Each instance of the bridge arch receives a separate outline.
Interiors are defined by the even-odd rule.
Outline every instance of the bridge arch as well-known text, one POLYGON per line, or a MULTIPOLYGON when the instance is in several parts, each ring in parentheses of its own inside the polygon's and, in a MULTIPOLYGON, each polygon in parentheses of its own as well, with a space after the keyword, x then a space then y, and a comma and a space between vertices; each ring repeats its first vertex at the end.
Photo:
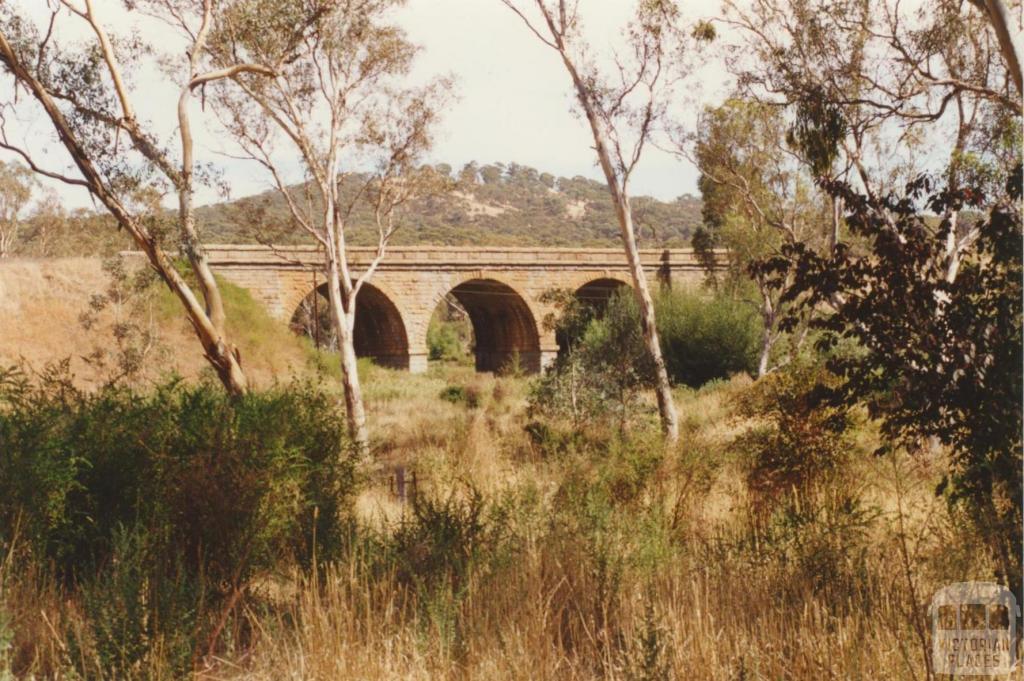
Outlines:
MULTIPOLYGON (((591 308, 592 313, 599 318, 603 316, 612 296, 620 290, 627 290, 632 288, 631 283, 625 279, 605 272, 605 275, 577 281, 570 290, 578 301, 591 308)), ((563 356, 578 339, 570 336, 571 332, 567 328, 560 327, 555 329, 555 339, 558 349, 559 356, 563 356)))
POLYGON ((624 288, 631 288, 631 284, 622 279, 608 276, 604 276, 587 281, 576 289, 575 294, 576 298, 582 302, 602 309, 607 306, 608 302, 615 293, 624 288))
POLYGON ((525 296, 508 284, 496 279, 476 277, 463 280, 447 291, 446 295, 455 298, 468 315, 473 329, 475 362, 477 371, 498 372, 508 369, 517 361, 522 370, 535 373, 541 370, 541 339, 536 318, 525 296))
MULTIPOLYGON (((367 282, 362 285, 357 298, 353 341, 357 357, 368 357, 381 366, 406 370, 410 368, 409 341, 406 323, 402 313, 394 301, 395 297, 387 292, 383 287, 367 282)), ((291 327, 297 332, 309 334, 320 346, 337 347, 331 329, 327 285, 323 284, 310 292, 301 300, 292 316, 291 327)))

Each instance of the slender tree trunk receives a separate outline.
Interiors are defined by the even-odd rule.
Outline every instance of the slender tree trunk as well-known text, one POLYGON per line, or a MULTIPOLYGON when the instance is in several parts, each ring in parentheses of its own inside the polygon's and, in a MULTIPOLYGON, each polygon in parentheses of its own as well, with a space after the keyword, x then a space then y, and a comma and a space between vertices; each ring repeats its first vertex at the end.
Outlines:
MULTIPOLYGON (((151 265, 168 287, 181 301, 186 311, 186 315, 196 334, 204 351, 204 356, 214 369, 226 391, 231 395, 239 396, 249 391, 249 384, 241 365, 240 355, 237 348, 228 344, 222 332, 215 327, 193 292, 163 251, 148 240, 138 236, 139 228, 128 228, 135 238, 137 245, 146 253, 151 265)), ((115 212, 115 216, 134 224, 127 216, 115 212)))
POLYGON ((4 33, 0 32, 0 62, 7 66, 17 80, 27 88, 44 109, 64 146, 82 175, 82 182, 72 182, 84 186, 94 198, 104 205, 120 226, 128 232, 135 243, 145 254, 152 268, 181 302, 204 351, 204 356, 214 369, 225 388, 232 395, 243 395, 248 389, 248 383, 242 369, 238 351, 226 342, 222 328, 215 325, 192 290, 150 232, 120 201, 103 178, 49 91, 18 58, 4 33))
POLYGON ((369 438, 358 370, 357 359, 352 340, 352 327, 346 318, 345 322, 347 329, 344 338, 339 339, 340 359, 343 377, 343 385, 349 429, 355 445, 361 456, 369 453, 369 438))
POLYGON ((761 350, 758 364, 757 377, 762 378, 768 373, 770 356, 774 341, 773 331, 776 317, 775 309, 766 286, 759 284, 762 300, 761 312, 762 324, 762 331, 761 350))
POLYGON ((829 253, 834 254, 837 245, 840 239, 840 230, 842 214, 842 200, 837 197, 832 197, 832 223, 828 241, 829 253))
POLYGON ((354 347, 354 327, 355 301, 350 299, 347 304, 351 311, 347 310, 342 296, 339 267, 335 259, 331 259, 328 264, 328 286, 332 320, 336 331, 342 376, 343 390, 346 406, 346 415, 349 434, 359 453, 365 456, 369 451, 369 439, 358 371, 357 359, 354 347))
POLYGON ((771 357, 771 350, 775 342, 775 307, 771 299, 771 293, 763 282, 758 281, 758 288, 761 293, 761 355, 758 359, 758 378, 762 378, 768 374, 768 364, 771 357))
POLYGON ((9 256, 13 250, 14 243, 16 239, 18 231, 17 216, 15 216, 7 226, 0 230, 0 258, 4 258, 9 256))
POLYGON ((222 296, 196 229, 194 213, 192 176, 194 163, 193 156, 193 143, 188 106, 191 96, 190 88, 186 86, 179 97, 178 106, 179 130, 182 146, 182 164, 181 183, 179 187, 179 218, 183 240, 183 249, 190 262, 205 303, 204 311, 213 332, 208 339, 202 340, 209 361, 215 366, 221 381, 230 394, 239 395, 248 390, 248 382, 241 368, 238 350, 226 340, 227 336, 225 327, 226 317, 222 296))
POLYGON ((655 369, 656 393, 662 430, 669 443, 675 443, 679 436, 678 419, 674 404, 667 369, 661 349, 656 324, 655 308, 648 286, 636 241, 629 198, 623 182, 621 186, 610 154, 607 135, 592 106, 583 84, 568 59, 562 55, 576 86, 578 97, 590 123, 598 157, 614 202, 620 227, 620 232, 634 286, 634 292, 640 307, 642 331, 647 348, 652 358, 655 369))
POLYGON ((1014 20, 1005 4, 1002 0, 981 0, 999 42, 1001 52, 1006 60, 1007 68, 1016 87, 1019 96, 1024 94, 1024 87, 1021 63, 1021 44, 1019 32, 1014 25, 1014 20))
POLYGON ((771 349, 773 344, 771 328, 767 324, 763 324, 761 350, 758 363, 757 377, 762 379, 768 372, 771 349))
POLYGON ((662 353, 657 329, 654 303, 649 290, 635 238, 628 198, 620 194, 617 210, 623 239, 636 297, 640 306, 642 331, 648 351, 652 358, 655 369, 655 387, 662 428, 667 440, 671 443, 677 442, 679 435, 678 422, 665 361, 662 353))

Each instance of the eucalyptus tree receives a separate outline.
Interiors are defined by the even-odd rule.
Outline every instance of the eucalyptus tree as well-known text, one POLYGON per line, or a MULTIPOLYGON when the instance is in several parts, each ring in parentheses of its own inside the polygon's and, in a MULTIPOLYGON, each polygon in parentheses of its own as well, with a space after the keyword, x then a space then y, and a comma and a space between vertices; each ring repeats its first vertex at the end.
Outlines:
POLYGON ((628 46, 614 56, 612 65, 605 70, 599 66, 583 33, 578 1, 572 0, 500 0, 520 18, 539 41, 556 52, 571 81, 577 104, 589 126, 598 160, 614 206, 639 308, 643 335, 654 366, 656 392, 662 428, 667 440, 673 442, 678 439, 679 427, 668 375, 657 333, 654 304, 640 258, 629 187, 630 180, 652 138, 664 121, 674 90, 684 73, 685 37, 680 29, 681 19, 677 5, 670 0, 639 0, 633 20, 623 31, 628 46))
POLYGON ((17 240, 25 210, 28 206, 37 183, 31 171, 22 164, 15 162, 0 162, 0 258, 9 257, 17 240))
MULTIPOLYGON (((992 198, 1004 195, 1002 179, 1021 153, 1021 115, 1020 66, 1000 32, 1001 0, 974 4, 937 0, 909 9, 896 0, 759 0, 749 3, 727 1, 723 20, 738 38, 728 49, 727 65, 736 78, 741 95, 786 110, 789 143, 824 186, 849 181, 875 200, 926 171, 944 175, 951 189, 966 186, 983 187, 992 198)), ((955 277, 963 256, 978 235, 971 222, 957 220, 957 207, 948 206, 953 227, 947 234, 946 256, 949 276, 955 277)), ((837 231, 843 194, 831 191, 837 231)), ((883 210, 884 202, 872 201, 874 209, 883 210)), ((891 223, 896 216, 879 215, 891 223)))
MULTIPOLYGON (((753 300, 761 320, 761 343, 757 372, 759 378, 772 370, 773 351, 784 335, 778 325, 785 312, 780 289, 773 277, 750 265, 768 257, 779 255, 787 244, 804 243, 816 252, 834 249, 838 235, 838 220, 827 197, 816 186, 815 179, 799 155, 787 142, 786 122, 781 109, 758 102, 733 98, 716 107, 707 107, 699 117, 691 157, 700 172, 698 183, 703 199, 703 225, 695 235, 694 244, 702 255, 710 277, 717 279, 716 259, 710 248, 725 248, 727 268, 725 284, 732 294, 746 298, 753 282, 753 300)), ((778 360, 779 364, 787 362, 803 340, 802 332, 794 340, 793 347, 778 360)))
MULTIPOLYGON (((196 186, 211 179, 210 174, 196 162, 192 117, 194 95, 209 84, 243 73, 270 75, 272 69, 257 63, 236 61, 210 66, 208 46, 226 10, 246 2, 240 0, 135 0, 117 3, 94 0, 52 0, 46 3, 10 2, 0 4, 0 66, 15 84, 0 110, 0 148, 17 155, 35 174, 72 187, 82 187, 114 217, 118 228, 126 231, 159 277, 178 298, 211 366, 229 393, 240 394, 249 389, 238 349, 228 336, 223 299, 203 248, 193 209, 196 186), (135 34, 116 35, 108 22, 115 13, 119 20, 135 18, 159 22, 166 30, 167 54, 159 54, 135 34), (31 117, 47 121, 73 165, 61 170, 45 155, 46 137, 18 134, 16 120, 31 117), (173 132, 161 134, 160 126, 139 115, 139 107, 156 92, 176 98, 173 132), (167 225, 160 200, 167 196, 177 197, 177 212, 167 225), (191 276, 183 275, 175 265, 172 247, 187 258, 191 276), (151 69, 158 63, 164 72, 155 78, 151 69)), ((289 27, 288 40, 301 31, 301 23, 289 27)))
POLYGON ((858 344, 857 353, 838 352, 829 365, 842 381, 830 398, 846 404, 861 403, 881 422, 886 448, 916 445, 920 438, 936 438, 950 449, 950 478, 942 484, 954 501, 966 501, 981 535, 992 543, 1006 579, 1020 584, 1020 544, 1010 536, 1020 525, 1020 366, 1021 190, 1020 167, 1022 115, 1020 66, 1001 0, 970 2, 929 0, 909 10, 897 0, 755 0, 751 3, 727 2, 726 20, 738 36, 728 62, 743 96, 785 112, 788 147, 798 153, 823 190, 843 207, 844 240, 827 252, 799 240, 782 246, 779 254, 752 264, 752 274, 775 279, 782 303, 791 306, 782 325, 787 328, 797 314, 815 314, 811 326, 822 333, 818 347, 832 352, 839 342, 858 344))
POLYGON ((782 324, 793 324, 805 308, 829 309, 810 322, 819 332, 818 346, 829 353, 828 367, 840 380, 815 396, 835 406, 863 404, 871 417, 878 420, 884 439, 880 454, 899 446, 917 448, 922 438, 935 438, 949 448, 950 461, 937 492, 964 510, 997 561, 1003 582, 1018 589, 1021 584, 1021 499, 1024 492, 1021 393, 1024 383, 1022 356, 1022 293, 1024 246, 1022 235, 1022 170, 1019 162, 1005 180, 1003 197, 993 202, 981 187, 936 189, 934 179, 924 176, 909 184, 904 192, 874 199, 853 190, 845 183, 837 183, 828 190, 844 194, 849 230, 863 239, 865 247, 859 251, 844 246, 824 255, 799 243, 783 245, 782 256, 765 259, 755 267, 774 280, 790 307, 782 324), (977 234, 956 277, 949 278, 946 234, 956 227, 949 217, 966 208, 977 234), (841 344, 856 342, 857 352, 842 352, 841 344))
POLYGON ((405 85, 417 50, 390 20, 390 13, 401 0, 348 0, 344 1, 254 0, 226 19, 215 49, 225 68, 243 54, 245 60, 274 64, 275 74, 269 79, 247 70, 234 73, 232 87, 221 87, 213 100, 221 120, 245 155, 263 167, 287 206, 295 229, 305 233, 320 247, 334 333, 337 339, 350 436, 361 451, 367 452, 369 440, 354 343, 358 295, 384 259, 390 240, 402 224, 399 209, 413 197, 443 188, 447 177, 418 161, 431 142, 431 131, 452 84, 446 79, 436 79, 419 88, 405 85), (360 203, 370 206, 377 232, 376 253, 357 276, 349 259, 347 240, 352 214, 360 203), (280 42, 277 31, 264 32, 263 26, 291 26, 299 16, 308 28, 294 52, 280 42), (289 185, 287 169, 298 165, 304 171, 305 183, 289 185))

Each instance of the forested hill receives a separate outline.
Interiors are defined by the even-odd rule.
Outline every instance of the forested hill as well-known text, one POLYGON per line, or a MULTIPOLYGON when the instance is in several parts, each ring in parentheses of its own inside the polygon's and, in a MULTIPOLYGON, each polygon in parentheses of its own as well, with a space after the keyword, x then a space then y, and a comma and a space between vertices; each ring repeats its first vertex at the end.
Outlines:
MULTIPOLYGON (((581 177, 559 178, 522 165, 497 163, 481 166, 470 164, 457 172, 447 165, 435 166, 438 172, 451 178, 450 189, 404 205, 399 220, 401 227, 391 242, 396 245, 458 245, 620 247, 617 223, 605 184, 581 177)), ((34 256, 107 255, 135 247, 126 233, 117 229, 107 212, 82 209, 69 213, 53 207, 35 213, 21 223, 12 254, 34 256)), ((261 194, 197 208, 197 220, 205 243, 254 243, 262 241, 283 244, 309 242, 307 234, 292 227, 285 202, 275 190, 261 194)), ((689 247, 691 233, 701 222, 701 199, 686 194, 668 203, 645 197, 634 197, 634 219, 637 225, 641 247, 689 247)), ((356 245, 376 244, 376 233, 370 209, 358 204, 350 222, 349 243, 356 245)), ((168 210, 150 225, 167 234, 167 246, 174 247, 176 212, 168 210)), ((343 184, 343 193, 352 193, 364 180, 354 176, 343 184)), ((305 197, 302 186, 293 188, 297 197, 305 197)))
MULTIPOLYGON (((616 246, 620 244, 617 222, 605 184, 584 177, 560 178, 523 165, 497 163, 480 166, 472 163, 457 171, 446 165, 436 166, 440 172, 450 176, 455 183, 452 191, 419 199, 404 207, 393 244, 547 246, 616 246)), ((287 208, 279 193, 272 191, 198 209, 197 216, 204 227, 204 241, 233 243, 269 240, 279 243, 294 243, 306 240, 301 233, 289 228, 287 208)), ((638 225, 642 247, 689 246, 691 233, 701 221, 701 200, 685 194, 674 201, 665 203, 648 197, 634 198, 634 218, 638 225)), ((359 205, 351 221, 350 244, 359 245, 375 243, 376 235, 369 209, 359 205)))

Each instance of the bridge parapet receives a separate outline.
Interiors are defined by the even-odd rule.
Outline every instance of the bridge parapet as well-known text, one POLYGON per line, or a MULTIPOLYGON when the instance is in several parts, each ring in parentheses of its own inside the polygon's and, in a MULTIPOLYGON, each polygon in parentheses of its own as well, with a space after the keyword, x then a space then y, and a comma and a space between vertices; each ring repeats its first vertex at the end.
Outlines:
MULTIPOLYGON (((390 246, 379 269, 428 268, 449 268, 454 269, 488 267, 540 269, 549 268, 566 269, 625 268, 627 263, 623 249, 604 248, 492 247, 390 246)), ((276 269, 317 269, 323 265, 322 250, 312 246, 217 245, 205 246, 212 266, 217 267, 261 266, 276 269)), ((668 267, 675 271, 699 271, 702 266, 693 249, 679 248, 675 249, 642 249, 640 253, 645 269, 668 267)), ((371 263, 377 249, 368 247, 348 247, 349 264, 357 268, 371 263)), ((724 261, 724 251, 716 251, 717 255, 724 261)))

